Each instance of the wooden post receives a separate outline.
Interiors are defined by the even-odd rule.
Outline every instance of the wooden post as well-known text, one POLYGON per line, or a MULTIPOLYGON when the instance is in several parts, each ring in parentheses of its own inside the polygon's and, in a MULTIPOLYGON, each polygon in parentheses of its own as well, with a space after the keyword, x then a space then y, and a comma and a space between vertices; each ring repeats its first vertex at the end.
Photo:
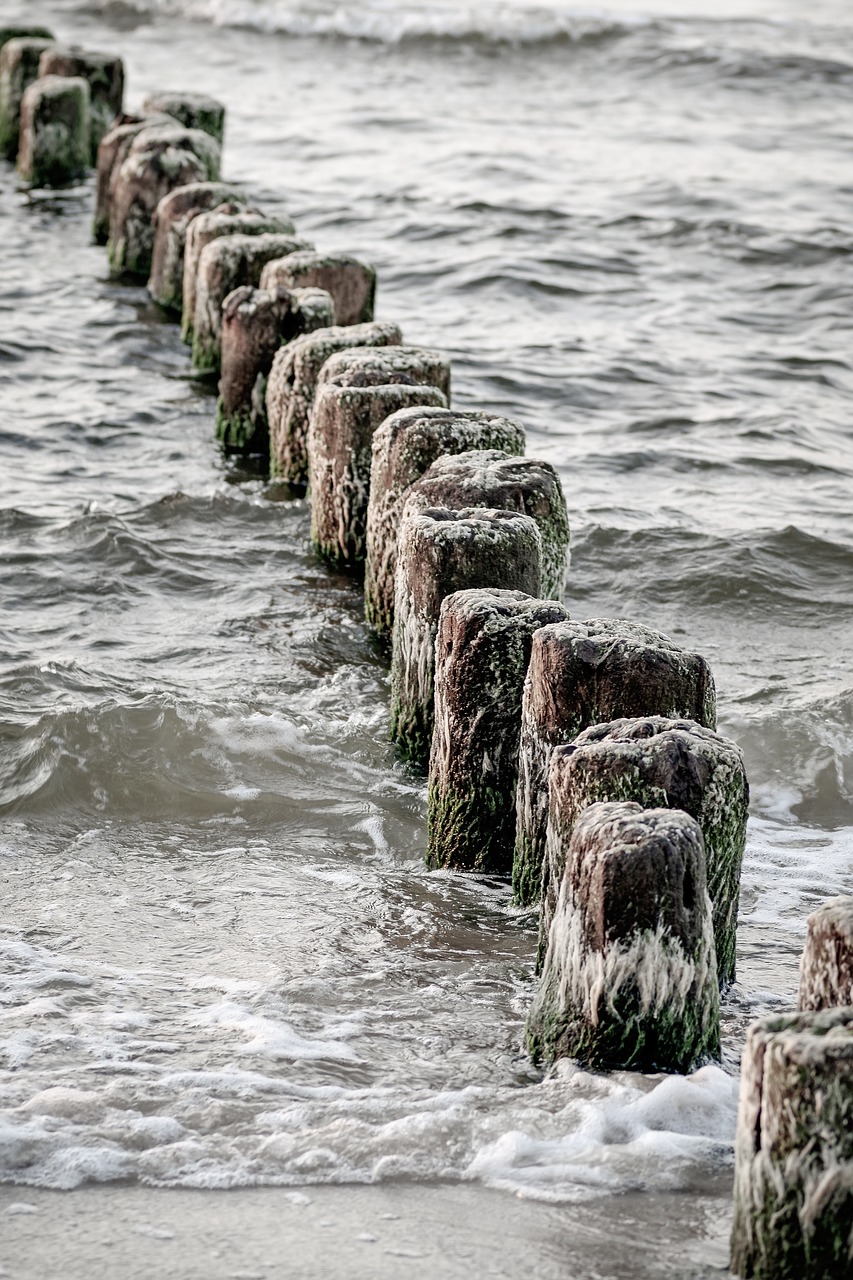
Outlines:
POLYGON ((315 287, 327 291, 333 298, 337 325, 343 327, 373 321, 376 289, 376 269, 348 255, 325 255, 310 251, 301 251, 267 264, 261 279, 261 288, 283 287, 289 289, 315 287))
POLYGON ((93 222, 93 235, 96 244, 107 244, 109 235, 110 205, 114 172, 117 173, 126 157, 133 139, 144 129, 159 125, 170 125, 176 123, 165 115, 131 115, 124 113, 117 118, 109 132, 98 143, 96 165, 97 175, 95 212, 93 222))
POLYGON ((266 290, 244 285, 225 298, 222 309, 222 363, 217 411, 217 437, 228 452, 267 455, 269 443, 265 403, 266 381, 274 355, 282 343, 290 341, 298 334, 329 326, 334 320, 333 300, 326 291, 319 289, 288 290, 281 288, 266 290))
POLYGON ((769 1016, 751 1025, 742 1057, 740 1099, 735 1150, 734 1218, 730 1266, 735 1275, 756 1280, 839 1280, 850 1276, 853 1253, 853 1007, 769 1016))
POLYGON ((808 917, 806 942, 801 962, 799 997, 799 1010, 814 1011, 832 1007, 853 1005, 853 896, 833 898, 823 904, 808 917))
POLYGON ((0 50, 0 155, 12 161, 16 159, 19 147, 20 112, 24 91, 38 76, 38 69, 41 55, 52 43, 51 39, 34 37, 13 37, 6 40, 0 50))
POLYGON ((114 55, 80 49, 76 47, 51 46, 42 53, 39 64, 39 77, 52 76, 81 77, 87 81, 90 93, 91 115, 90 153, 87 163, 96 164, 100 140, 109 132, 122 109, 125 75, 122 59, 114 55))
POLYGON ((394 586, 398 534, 403 508, 411 487, 441 455, 488 449, 502 450, 511 455, 523 454, 525 447, 525 432, 520 424, 504 417, 484 412, 414 407, 391 414, 373 435, 369 501, 366 530, 365 605, 367 621, 382 637, 390 637, 393 624, 394 586))
POLYGON ((435 645, 441 605, 445 597, 463 589, 499 588, 538 597, 541 581, 541 535, 533 518, 511 512, 478 508, 469 510, 430 509, 405 520, 401 529, 395 584, 395 615, 392 642, 391 687, 391 736, 403 758, 423 772, 427 767, 433 734, 435 645))
MULTIPOLYGON (((554 748, 550 771, 550 797, 557 777, 561 796, 561 820, 568 835, 568 825, 590 804, 601 801, 631 800, 650 808, 662 806, 683 810, 698 821, 704 837, 709 897, 712 903, 715 943, 720 983, 730 982, 735 976, 736 931, 742 858, 745 842, 749 792, 742 754, 734 744, 692 721, 650 717, 642 719, 623 719, 586 728, 571 745, 554 748)), ((546 843, 539 950, 539 963, 544 957, 563 873, 562 853, 564 842, 552 843, 549 836, 546 843)))
POLYGON ((147 94, 143 104, 143 111, 153 113, 163 113, 174 119, 187 128, 200 129, 212 136, 221 146, 224 140, 225 106, 218 100, 202 93, 160 91, 147 94))
POLYGON ((705 660, 697 654, 684 651, 662 634, 622 619, 594 619, 583 622, 567 622, 541 631, 534 640, 522 714, 516 848, 513 876, 515 902, 528 906, 540 897, 548 808, 548 772, 553 746, 571 742, 583 728, 627 716, 661 715, 693 720, 713 730, 716 723, 716 701, 713 677, 705 660))
POLYGON ((218 181, 220 157, 218 144, 206 133, 172 124, 147 127, 134 136, 118 170, 114 165, 110 183, 110 225, 108 251, 111 270, 117 274, 127 273, 149 279, 154 237, 153 216, 158 204, 170 191, 196 181, 218 181))
POLYGON ((156 207, 153 219, 154 235, 151 272, 148 283, 148 290, 153 300, 166 309, 180 313, 182 309, 184 261, 187 231, 190 224, 196 217, 226 203, 238 207, 244 203, 244 197, 237 189, 221 182, 196 182, 177 189, 165 196, 156 207))
POLYGON ((432 867, 468 870, 508 876, 511 872, 515 829, 515 801, 522 692, 533 634, 539 627, 568 617, 565 608, 556 602, 539 600, 517 591, 483 589, 458 591, 442 601, 435 647, 435 726, 429 763, 427 864, 432 867))
POLYGON ((59 187, 71 185, 85 176, 90 154, 90 129, 89 86, 85 79, 48 76, 37 80, 28 86, 23 95, 20 118, 20 146, 18 154, 18 171, 23 180, 33 187, 59 187))
POLYGON ((710 902, 707 894, 703 837, 697 822, 681 810, 644 809, 632 802, 591 804, 576 818, 573 794, 565 792, 566 777, 557 769, 552 775, 550 841, 561 846, 560 860, 565 868, 550 930, 542 977, 526 1023, 526 1043, 535 1062, 571 1057, 591 1067, 618 1070, 688 1072, 706 1057, 720 1055, 719 999, 710 902))
POLYGON ((275 356, 267 383, 266 406, 270 438, 271 473, 297 490, 305 491, 308 481, 307 434, 321 368, 331 356, 350 347, 382 347, 402 344, 402 335, 398 325, 386 322, 373 322, 345 327, 335 326, 299 337, 279 350, 275 356))
POLYGON ((337 352, 325 363, 320 375, 309 428, 308 446, 312 512, 311 537, 317 552, 341 568, 358 571, 364 560, 372 441, 373 433, 390 413, 412 405, 445 405, 450 385, 450 366, 440 353, 420 348, 391 345, 381 348, 354 348, 337 352))

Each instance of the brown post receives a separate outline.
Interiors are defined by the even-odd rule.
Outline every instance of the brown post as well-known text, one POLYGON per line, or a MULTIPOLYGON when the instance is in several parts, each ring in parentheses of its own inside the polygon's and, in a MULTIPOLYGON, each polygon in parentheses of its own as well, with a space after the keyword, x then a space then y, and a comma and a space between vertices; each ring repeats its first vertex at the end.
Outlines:
POLYGON ((143 111, 164 113, 188 128, 202 130, 214 138, 221 146, 224 138, 225 107, 220 101, 205 94, 189 92, 158 91, 147 95, 143 103, 143 111))
POLYGON ((301 251, 267 264, 261 280, 261 288, 283 287, 289 289, 316 287, 327 291, 333 298, 337 325, 344 327, 373 321, 376 289, 376 270, 348 255, 325 255, 312 251, 301 251))
POLYGON ((91 131, 89 163, 96 165, 100 140, 109 132, 122 110, 125 77, 122 59, 117 56, 74 47, 54 46, 43 51, 39 64, 39 76, 83 77, 89 84, 91 109, 91 131))
POLYGON ((153 218, 154 237, 151 272, 148 283, 148 291, 155 302, 167 309, 180 314, 182 308, 184 260, 187 231, 190 224, 196 217, 227 202, 238 206, 244 203, 244 197, 237 189, 221 182, 195 182, 174 190, 162 199, 157 206, 153 218))
POLYGON ((799 999, 799 1010, 817 1010, 839 1006, 853 1006, 853 895, 831 899, 823 904, 808 917, 806 942, 801 961, 799 999))

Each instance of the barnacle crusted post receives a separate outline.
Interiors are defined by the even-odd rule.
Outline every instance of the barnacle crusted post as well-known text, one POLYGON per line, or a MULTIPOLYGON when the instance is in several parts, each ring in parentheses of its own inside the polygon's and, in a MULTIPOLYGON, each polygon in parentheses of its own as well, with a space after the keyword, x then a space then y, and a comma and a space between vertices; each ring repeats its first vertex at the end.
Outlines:
POLYGON ((178 188, 163 198, 156 207, 153 219, 154 236, 151 271, 148 283, 149 295, 160 305, 179 314, 182 306, 185 247, 189 225, 196 217, 227 202, 239 205, 244 199, 237 189, 223 183, 197 182, 178 188))
POLYGON ((290 289, 315 287, 326 290, 333 298, 337 325, 344 327, 373 321, 376 287, 376 272, 374 268, 349 255, 330 255, 309 251, 301 251, 267 264, 261 279, 261 287, 268 289, 279 287, 290 289))
POLYGON ((535 1061, 571 1057, 598 1068, 688 1072, 705 1057, 718 1055, 720 1043, 719 1000, 710 903, 707 895, 703 838, 697 822, 682 811, 643 808, 634 802, 591 804, 576 821, 571 786, 556 761, 551 777, 552 820, 549 826, 549 848, 559 844, 564 870, 550 932, 542 976, 526 1024, 527 1047, 535 1061))
POLYGON ((798 1007, 802 1010, 817 1010, 830 1007, 853 1005, 853 896, 831 898, 808 917, 806 941, 801 961, 798 1007))

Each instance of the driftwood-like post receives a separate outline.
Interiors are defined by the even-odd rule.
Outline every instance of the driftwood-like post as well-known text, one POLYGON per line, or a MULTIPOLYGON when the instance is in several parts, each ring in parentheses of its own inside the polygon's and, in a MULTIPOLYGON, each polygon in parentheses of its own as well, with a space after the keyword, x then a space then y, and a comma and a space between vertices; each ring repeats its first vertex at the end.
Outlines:
POLYGON ((122 110, 125 76, 122 59, 114 55, 65 46, 52 46, 42 53, 39 64, 39 76, 81 77, 87 81, 90 93, 91 127, 90 153, 87 162, 96 165, 100 140, 108 133, 122 110))
POLYGON ((808 917, 806 941, 800 967, 799 1010, 813 1011, 840 1006, 853 1006, 853 895, 833 898, 823 904, 808 917))
POLYGON ((426 771, 433 737, 435 648, 441 605, 445 597, 459 591, 480 588, 498 588, 538 597, 541 583, 541 536, 536 522, 526 515, 480 508, 471 510, 430 509, 406 519, 401 530, 395 582, 395 616, 392 643, 391 686, 391 736, 403 758, 422 771, 426 771))
POLYGON ((460 869, 508 876, 511 872, 515 829, 515 800, 522 693, 533 633, 541 626, 567 618, 566 610, 556 602, 538 600, 517 591, 483 589, 458 591, 442 601, 435 648, 435 725, 429 762, 427 863, 430 867, 460 869))
POLYGON ((288 342, 301 333, 328 327, 335 320, 332 297, 322 289, 255 289, 245 285, 227 296, 222 306, 222 359, 217 410, 217 436, 227 452, 267 454, 269 442, 265 403, 266 381, 274 355, 283 342, 288 342))
POLYGON ((617 619, 594 619, 581 622, 568 622, 539 632, 533 645, 522 713, 516 847, 513 875, 514 898, 519 905, 530 905, 540 897, 548 811, 548 773, 553 747, 571 742, 584 727, 625 717, 656 715, 688 719, 712 729, 716 726, 716 700, 713 676, 702 656, 682 650, 664 635, 637 624, 617 619))
POLYGON ((21 105, 18 171, 22 179, 33 187, 60 187, 70 185, 85 177, 90 155, 90 120, 89 87, 86 79, 48 76, 34 81, 25 90, 21 105))
POLYGON ((433 506, 442 506, 454 509, 479 506, 517 511, 535 518, 542 536, 542 597, 561 600, 566 570, 569 541, 569 525, 565 500, 558 475, 551 463, 522 457, 510 457, 499 450, 477 450, 439 457, 409 490, 403 514, 433 506))
POLYGON ((107 248, 111 270, 117 274, 127 273, 149 279, 154 237, 153 216, 159 202, 172 190, 196 181, 215 181, 219 179, 220 156, 218 143, 202 130, 187 130, 183 126, 162 124, 145 128, 132 139, 125 158, 117 170, 114 165, 110 183, 110 228, 107 248))
POLYGON ((687 1073, 705 1057, 718 1057, 720 1046, 719 996, 702 832, 695 820, 682 811, 643 808, 632 802, 591 804, 576 819, 572 791, 558 766, 552 771, 549 843, 560 844, 565 869, 551 926, 542 976, 526 1024, 526 1043, 535 1062, 571 1057, 593 1068, 687 1073))
POLYGON ((157 206, 153 218, 154 235, 151 272, 148 283, 148 290, 153 300, 166 309, 180 313, 182 308, 184 259, 187 231, 193 219, 227 202, 238 207, 244 202, 244 197, 237 189, 221 182, 197 182, 178 188, 163 198, 157 206))
POLYGON ((388 322, 373 322, 345 327, 335 326, 297 338, 276 353, 267 383, 266 406, 270 439, 271 473, 295 489, 304 491, 308 482, 307 435, 318 379, 323 366, 333 354, 352 347, 382 347, 402 344, 402 335, 398 326, 388 322))
MULTIPOLYGON (((735 977, 736 931, 742 858, 745 842, 749 792, 742 754, 734 744, 692 721, 647 717, 594 725, 580 733, 572 744, 553 749, 550 778, 560 775, 561 821, 568 838, 570 824, 588 805, 601 801, 631 800, 650 808, 663 806, 683 810, 698 821, 704 837, 708 887, 713 911, 714 936, 720 983, 727 983, 735 977)), ((566 843, 546 841, 538 962, 543 960, 564 870, 561 855, 566 843)))
POLYGON ((354 348, 338 352, 329 359, 321 371, 309 427, 308 446, 312 509, 311 538, 317 552, 342 569, 358 570, 364 561, 373 433, 390 413, 412 405, 446 405, 450 387, 450 364, 440 353, 422 348, 391 345, 383 348, 354 348))
MULTIPOLYGON (((289 235, 268 233, 255 235, 239 234, 220 237, 209 242, 201 252, 195 286, 195 310, 193 322, 192 365, 196 371, 206 373, 218 372, 221 360, 222 307, 228 295, 241 286, 257 287, 264 264, 301 243, 289 235)), ((190 225, 195 226, 200 218, 190 225)))
POLYGON ((193 218, 187 229, 184 256, 182 315, 182 337, 189 345, 193 341, 198 271, 202 252, 213 240, 234 235, 265 235, 269 234, 295 237, 295 228, 291 219, 280 215, 267 215, 255 208, 245 207, 242 200, 225 203, 193 218))
POLYGON ((166 114, 187 128, 200 129, 212 136, 221 146, 224 139, 225 106, 215 98, 200 93, 160 91, 148 94, 143 102, 143 112, 166 114))
POLYGON ((53 43, 49 38, 29 37, 13 37, 6 40, 0 50, 0 155, 12 161, 16 159, 19 147, 20 111, 24 93, 29 84, 37 79, 41 55, 53 43))
POLYGON ((110 206, 114 173, 118 172, 135 137, 145 129, 160 125, 171 125, 176 123, 164 115, 134 115, 122 113, 116 120, 109 132, 102 137, 98 145, 96 163, 96 189, 95 212, 93 222, 93 236, 96 244, 107 244, 109 236, 110 206))
POLYGON ((325 255, 310 251, 302 251, 267 264, 261 279, 261 287, 267 289, 278 287, 293 289, 313 287, 327 291, 333 298, 337 325, 343 327, 373 321, 376 289, 376 272, 374 268, 348 255, 325 255))
POLYGON ((501 450, 510 456, 523 454, 525 447, 524 427, 510 419, 486 412, 414 407, 397 412, 386 419, 373 436, 369 500, 366 531, 365 606, 367 622, 381 635, 389 638, 393 626, 394 586, 398 533, 404 505, 410 488, 440 456, 478 450, 501 450))
POLYGON ((740 1098, 735 1151, 734 1217, 730 1266, 735 1275, 755 1280, 840 1280, 851 1275, 853 1248, 853 1007, 775 1015, 755 1022, 748 1033, 741 1064, 740 1098))

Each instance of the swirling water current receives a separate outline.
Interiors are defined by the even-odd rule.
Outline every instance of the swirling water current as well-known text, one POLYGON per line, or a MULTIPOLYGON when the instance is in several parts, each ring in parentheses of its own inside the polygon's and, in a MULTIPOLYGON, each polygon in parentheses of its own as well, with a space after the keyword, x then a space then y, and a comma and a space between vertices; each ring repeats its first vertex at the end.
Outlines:
POLYGON ((212 91, 229 108, 224 170, 269 211, 287 211, 318 247, 355 252, 379 268, 379 318, 399 320, 407 341, 439 347, 453 357, 455 405, 503 411, 526 425, 529 451, 560 468, 572 521, 572 563, 564 597, 574 617, 631 617, 705 653, 716 673, 721 730, 744 747, 754 795, 741 904, 739 982, 725 999, 725 1059, 687 1078, 599 1077, 565 1068, 543 1081, 521 1052, 521 1026, 532 991, 535 918, 511 908, 505 884, 424 872, 425 789, 396 765, 386 739, 387 672, 362 622, 358 586, 330 573, 309 553, 307 505, 219 455, 210 389, 192 378, 178 332, 136 286, 109 281, 105 253, 90 243, 92 181, 66 194, 21 193, 11 165, 0 165, 0 873, 0 1181, 57 1189, 113 1180, 212 1188, 390 1180, 471 1181, 551 1202, 593 1204, 602 1237, 625 1235, 622 1260, 578 1275, 685 1275, 662 1255, 639 1267, 626 1224, 625 1193, 640 1193, 652 1214, 676 1192, 706 1265, 690 1196, 726 1231, 739 1048, 749 1019, 793 1000, 806 913, 853 880, 853 368, 853 178, 853 18, 843 0, 654 4, 593 9, 516 3, 452 5, 262 0, 5 0, 2 16, 50 23, 60 36, 124 56, 131 107, 157 86, 212 91))

